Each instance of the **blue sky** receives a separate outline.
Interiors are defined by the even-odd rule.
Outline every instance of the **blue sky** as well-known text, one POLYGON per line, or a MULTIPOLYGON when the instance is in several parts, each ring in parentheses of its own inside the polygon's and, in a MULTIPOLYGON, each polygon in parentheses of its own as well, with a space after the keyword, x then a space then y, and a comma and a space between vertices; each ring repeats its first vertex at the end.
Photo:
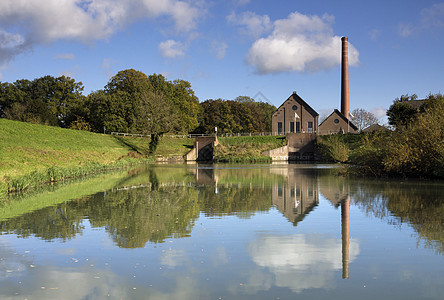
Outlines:
POLYGON ((171 80, 180 78, 189 81, 200 101, 219 98, 232 99, 241 95, 253 97, 259 93, 278 107, 294 90, 322 116, 340 107, 340 36, 348 36, 350 45, 350 108, 364 108, 381 118, 395 98, 407 93, 416 93, 421 99, 431 93, 443 92, 444 74, 444 1, 418 0, 351 1, 345 0, 303 0, 283 1, 228 0, 224 1, 192 0, 0 0, 0 82, 10 82, 24 78, 31 80, 46 75, 58 76, 66 75, 84 83, 85 94, 103 88, 111 76, 124 69, 133 68, 146 74, 161 73, 171 80))

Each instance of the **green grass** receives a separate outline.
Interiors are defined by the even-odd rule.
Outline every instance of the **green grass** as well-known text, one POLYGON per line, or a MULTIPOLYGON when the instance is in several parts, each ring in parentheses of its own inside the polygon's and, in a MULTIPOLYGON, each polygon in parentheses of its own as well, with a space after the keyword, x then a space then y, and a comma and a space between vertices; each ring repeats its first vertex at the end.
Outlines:
POLYGON ((51 182, 73 177, 77 177, 110 169, 126 167, 139 161, 143 158, 144 150, 149 145, 146 139, 117 138, 114 136, 99 134, 83 131, 72 130, 8 120, 0 118, 0 196, 8 191, 19 190, 45 182, 51 182))
POLYGON ((121 171, 110 174, 102 174, 92 177, 87 180, 70 181, 65 183, 58 183, 54 186, 46 186, 38 189, 32 192, 21 195, 13 195, 0 203, 0 221, 15 217, 33 211, 74 199, 77 199, 89 195, 116 187, 122 180, 128 177, 128 171, 121 171))
POLYGON ((95 163, 108 164, 116 161, 128 155, 133 149, 123 143, 112 136, 92 133, 83 131, 72 130, 8 120, 0 118, 0 181, 4 181, 6 177, 15 177, 21 175, 27 174, 33 171, 42 171, 54 166, 67 167, 77 167, 89 163, 95 163))
POLYGON ((180 138, 164 136, 160 140, 159 145, 158 145, 155 153, 155 157, 181 157, 188 153, 192 149, 194 145, 194 138, 180 138))
POLYGON ((239 137, 222 137, 218 138, 220 144, 214 148, 214 161, 219 162, 267 162, 271 161, 271 157, 262 156, 261 153, 265 151, 284 146, 286 143, 285 137, 281 136, 243 136, 239 137))

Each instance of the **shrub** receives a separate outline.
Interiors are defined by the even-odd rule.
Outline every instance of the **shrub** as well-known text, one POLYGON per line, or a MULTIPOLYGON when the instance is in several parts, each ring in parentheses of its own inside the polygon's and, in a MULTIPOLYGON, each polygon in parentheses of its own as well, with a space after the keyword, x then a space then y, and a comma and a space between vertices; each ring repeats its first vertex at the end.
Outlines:
POLYGON ((331 135, 322 137, 318 139, 318 150, 321 156, 321 160, 327 161, 338 162, 344 163, 348 161, 350 151, 346 144, 341 140, 340 136, 336 134, 337 135, 331 135))

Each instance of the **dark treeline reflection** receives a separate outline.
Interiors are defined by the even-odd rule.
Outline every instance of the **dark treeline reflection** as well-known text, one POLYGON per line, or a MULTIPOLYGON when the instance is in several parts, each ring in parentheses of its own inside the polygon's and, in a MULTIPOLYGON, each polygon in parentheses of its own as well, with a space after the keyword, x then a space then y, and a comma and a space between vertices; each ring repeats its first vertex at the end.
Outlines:
POLYGON ((444 253, 444 182, 422 181, 376 180, 354 180, 327 174, 319 177, 320 192, 333 203, 337 205, 348 195, 350 195, 352 204, 357 206, 368 214, 384 220, 391 224, 395 225, 408 224, 418 233, 418 237, 424 241, 427 247, 431 248, 442 254, 444 253))
POLYGON ((353 196, 353 203, 361 207, 375 216, 384 219, 393 224, 399 224, 404 223, 408 224, 417 232, 419 237, 425 241, 427 247, 431 248, 442 254, 444 253, 444 185, 442 184, 427 182, 420 183, 416 182, 369 182, 365 184, 360 184, 353 196))
POLYGON ((73 238, 85 228, 84 222, 87 218, 92 227, 103 227, 119 247, 128 248, 143 247, 147 242, 160 243, 169 237, 179 238, 189 236, 196 220, 201 211, 210 216, 218 216, 228 214, 234 214, 240 217, 249 217, 257 211, 266 211, 272 206, 270 186, 260 188, 250 185, 227 183, 218 186, 213 172, 194 170, 184 173, 180 172, 176 169, 164 171, 151 168, 138 173, 132 171, 125 185, 117 188, 29 213, 4 221, 0 222, 2 232, 13 233, 20 237, 27 237, 33 235, 48 241, 55 239, 68 240, 73 238), (205 174, 206 185, 200 182, 205 174))
POLYGON ((353 180, 331 174, 330 170, 309 169, 299 165, 284 164, 279 166, 216 168, 211 166, 191 167, 176 166, 172 167, 152 166, 147 169, 132 171, 126 179, 120 182, 119 187, 54 206, 42 209, 0 222, 1 233, 12 233, 24 238, 32 235, 50 241, 55 239, 68 240, 73 238, 84 230, 87 218, 92 227, 104 228, 119 247, 130 248, 143 247, 147 242, 160 243, 171 237, 180 238, 189 236, 200 213, 210 217, 218 217, 226 215, 235 215, 240 218, 249 218, 256 213, 275 207, 295 226, 304 219, 307 214, 314 213, 319 201, 319 192, 337 208, 347 201, 365 211, 392 224, 406 223, 414 229, 427 245, 440 253, 444 253, 444 196, 442 183, 365 180, 353 180))

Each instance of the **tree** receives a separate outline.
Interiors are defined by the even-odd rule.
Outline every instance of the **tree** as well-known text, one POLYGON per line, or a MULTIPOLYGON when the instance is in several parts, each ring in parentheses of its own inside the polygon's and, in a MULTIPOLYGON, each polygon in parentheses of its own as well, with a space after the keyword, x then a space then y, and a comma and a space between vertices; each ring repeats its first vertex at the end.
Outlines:
POLYGON ((398 128, 401 126, 406 126, 412 122, 416 118, 419 107, 415 107, 411 105, 411 101, 417 100, 418 96, 414 94, 410 96, 408 94, 404 95, 401 95, 401 97, 394 100, 392 105, 388 109, 386 114, 388 118, 389 124, 398 128))
POLYGON ((55 77, 48 75, 31 81, 24 79, 18 80, 12 84, 8 83, 2 83, 0 89, 0 117, 5 117, 16 120, 46 124, 56 126, 67 127, 79 117, 85 117, 84 107, 83 84, 65 76, 55 77))
POLYGON ((136 119, 138 131, 145 134, 149 134, 151 136, 150 147, 150 153, 153 154, 157 147, 160 137, 164 134, 172 131, 178 121, 176 116, 173 112, 172 108, 164 95, 157 92, 146 91, 140 95, 140 97, 137 102, 136 119))
POLYGON ((351 114, 352 116, 351 121, 358 127, 359 131, 360 131, 374 124, 378 124, 378 120, 374 114, 365 110, 366 109, 358 109, 358 108, 353 110, 351 114))
POLYGON ((185 132, 187 133, 193 131, 198 125, 198 121, 197 119, 200 111, 198 98, 195 96, 194 92, 191 88, 191 84, 187 81, 179 79, 172 81, 174 82, 168 81, 162 74, 151 74, 149 79, 155 91, 161 94, 163 94, 178 118, 178 122, 176 122, 174 130, 176 132, 185 132))
POLYGON ((153 88, 148 78, 144 73, 131 69, 119 71, 119 72, 109 80, 104 90, 101 90, 91 93, 88 98, 88 104, 89 114, 88 118, 92 124, 95 131, 102 132, 106 127, 106 131, 127 132, 138 132, 138 127, 136 115, 140 98, 149 91, 153 91, 153 88))

